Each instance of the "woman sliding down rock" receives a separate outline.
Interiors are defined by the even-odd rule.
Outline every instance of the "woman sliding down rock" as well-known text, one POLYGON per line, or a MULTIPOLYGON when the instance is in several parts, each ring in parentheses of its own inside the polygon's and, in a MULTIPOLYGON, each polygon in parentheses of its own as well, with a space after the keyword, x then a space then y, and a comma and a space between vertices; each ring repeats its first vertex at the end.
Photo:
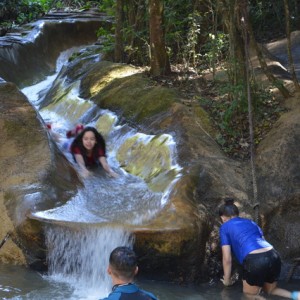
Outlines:
POLYGON ((100 133, 93 127, 85 127, 75 138, 71 145, 71 152, 75 160, 79 166, 83 177, 87 177, 91 174, 90 169, 96 167, 100 164, 102 165, 103 169, 107 172, 109 176, 115 178, 119 175, 112 170, 107 162, 106 157, 106 144, 104 139, 100 133))

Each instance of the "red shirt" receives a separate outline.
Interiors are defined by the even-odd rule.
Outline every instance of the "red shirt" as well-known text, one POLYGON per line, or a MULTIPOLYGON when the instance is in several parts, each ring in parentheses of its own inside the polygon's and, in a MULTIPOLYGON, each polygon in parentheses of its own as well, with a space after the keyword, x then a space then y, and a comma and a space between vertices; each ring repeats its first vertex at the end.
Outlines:
MULTIPOLYGON (((91 155, 92 156, 86 156, 86 162, 87 166, 93 166, 97 165, 99 161, 97 160, 101 157, 106 156, 104 151, 103 149, 99 147, 98 151, 98 155, 96 159, 91 155)), ((82 154, 79 147, 76 146, 72 148, 72 152, 74 155, 77 154, 82 154)))

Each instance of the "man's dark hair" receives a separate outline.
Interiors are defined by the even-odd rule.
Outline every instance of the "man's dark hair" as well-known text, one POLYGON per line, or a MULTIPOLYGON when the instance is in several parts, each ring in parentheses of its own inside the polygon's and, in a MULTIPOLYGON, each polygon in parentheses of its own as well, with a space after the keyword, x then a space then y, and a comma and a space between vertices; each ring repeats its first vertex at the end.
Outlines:
POLYGON ((128 247, 122 246, 124 247, 118 247, 113 250, 110 255, 109 262, 110 265, 113 270, 112 270, 115 274, 116 276, 128 279, 133 279, 135 275, 135 271, 137 266, 137 259, 136 255, 134 251, 128 247))

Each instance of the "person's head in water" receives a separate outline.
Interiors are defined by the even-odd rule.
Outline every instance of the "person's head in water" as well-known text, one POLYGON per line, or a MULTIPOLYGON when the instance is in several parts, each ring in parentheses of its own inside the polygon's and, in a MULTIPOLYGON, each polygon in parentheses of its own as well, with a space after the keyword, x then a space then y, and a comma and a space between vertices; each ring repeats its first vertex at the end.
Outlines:
POLYGON ((137 260, 137 259, 136 255, 134 251, 128 247, 122 246, 124 247, 118 247, 113 250, 110 255, 109 260, 108 273, 112 276, 125 283, 127 283, 132 282, 134 278, 138 271, 137 260))
POLYGON ((219 207, 219 216, 222 217, 230 218, 239 216, 239 211, 238 207, 234 204, 234 199, 232 198, 225 198, 224 200, 224 204, 219 207))

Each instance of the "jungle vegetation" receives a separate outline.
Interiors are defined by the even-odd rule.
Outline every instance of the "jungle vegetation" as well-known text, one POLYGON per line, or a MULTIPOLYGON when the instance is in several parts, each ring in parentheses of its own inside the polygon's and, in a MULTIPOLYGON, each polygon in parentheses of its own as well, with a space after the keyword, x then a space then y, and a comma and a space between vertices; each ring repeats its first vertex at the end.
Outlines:
POLYGON ((209 113, 220 133, 216 139, 225 152, 238 158, 244 159, 249 157, 249 144, 253 143, 258 144, 265 133, 277 119, 283 110, 277 97, 271 94, 271 89, 276 88, 284 99, 290 97, 291 93, 279 79, 272 74, 267 65, 262 44, 273 40, 287 37, 289 69, 290 75, 294 83, 295 90, 300 90, 294 69, 290 38, 291 32, 298 29, 300 24, 300 3, 296 0, 191 0, 187 1, 177 0, 100 0, 96 1, 78 0, 1 0, 0 5, 0 35, 4 35, 14 27, 35 20, 52 10, 97 8, 116 19, 110 30, 99 27, 98 36, 102 38, 103 47, 102 51, 113 61, 144 67, 147 73, 160 84, 176 88, 192 101, 198 101, 209 113), (249 48, 253 49, 269 82, 268 86, 262 86, 256 79, 249 65, 249 48), (254 122, 256 137, 254 141, 250 140, 248 126, 250 107, 255 111, 254 122), (222 70, 226 73, 226 81, 219 81, 216 75, 222 70), (208 83, 204 79, 208 70, 212 75, 212 80, 208 83), (249 107, 249 90, 252 101, 249 107))

